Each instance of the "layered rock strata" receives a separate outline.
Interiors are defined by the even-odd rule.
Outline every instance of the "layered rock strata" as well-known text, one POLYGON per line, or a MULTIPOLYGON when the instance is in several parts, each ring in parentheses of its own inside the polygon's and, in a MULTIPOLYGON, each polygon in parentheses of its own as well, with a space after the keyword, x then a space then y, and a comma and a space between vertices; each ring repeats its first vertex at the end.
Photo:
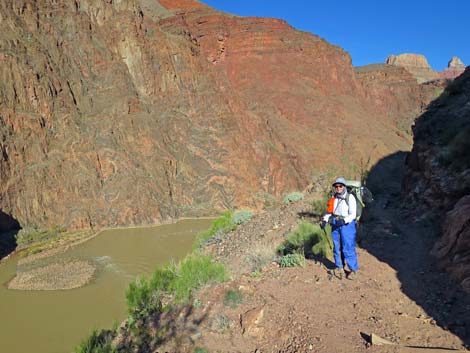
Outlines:
POLYGON ((465 66, 464 64, 458 57, 454 56, 449 62, 447 68, 441 72, 439 72, 440 77, 443 78, 449 79, 453 79, 457 77, 462 74, 465 70, 465 66))
POLYGON ((395 55, 391 55, 386 59, 386 64, 391 65, 403 67, 411 73, 418 81, 420 83, 433 80, 440 78, 439 77, 438 73, 433 70, 428 63, 427 59, 424 55, 416 54, 411 54, 407 53, 405 54, 395 55))
POLYGON ((450 80, 454 79, 464 72, 465 66, 459 58, 455 56, 448 62, 448 68, 440 72, 433 70, 429 64, 425 56, 420 54, 407 54, 391 55, 386 59, 386 64, 389 65, 401 67, 406 69, 420 83, 432 81, 440 79, 446 79, 450 80))
POLYGON ((188 0, 130 1, 109 2, 97 0, 58 1, 53 4, 28 0, 0 2, 0 211, 22 226, 82 228, 156 223, 176 217, 202 215, 230 207, 261 207, 266 196, 301 189, 309 183, 310 177, 332 165, 342 171, 350 171, 362 160, 375 161, 386 154, 411 147, 409 138, 398 133, 397 121, 410 119, 410 112, 426 105, 431 98, 422 96, 418 88, 409 89, 417 96, 406 101, 410 106, 398 109, 399 95, 392 99, 398 102, 392 114, 374 93, 367 94, 361 79, 357 80, 348 53, 314 35, 297 31, 282 20, 236 17, 218 12, 198 2, 188 0))
POLYGON ((465 72, 457 78, 418 120, 414 129, 414 144, 413 149, 407 160, 408 171, 404 183, 404 190, 408 198, 408 203, 422 215, 437 222, 441 227, 442 236, 433 249, 433 253, 444 268, 470 292, 470 234, 469 230, 470 220, 470 156, 468 152, 470 148, 470 71, 468 67, 465 72))

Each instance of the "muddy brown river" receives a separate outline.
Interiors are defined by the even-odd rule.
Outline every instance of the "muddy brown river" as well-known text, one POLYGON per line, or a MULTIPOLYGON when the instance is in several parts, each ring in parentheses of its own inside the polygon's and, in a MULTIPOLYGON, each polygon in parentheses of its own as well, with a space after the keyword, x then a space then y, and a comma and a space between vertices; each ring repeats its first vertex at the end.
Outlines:
POLYGON ((55 257, 59 260, 85 260, 94 264, 97 268, 93 282, 79 289, 50 291, 24 291, 7 289, 4 284, 16 274, 16 258, 9 259, 0 265, 0 342, 0 352, 11 353, 69 353, 96 328, 110 328, 115 322, 120 323, 126 316, 125 291, 130 282, 138 276, 151 273, 155 268, 172 260, 178 261, 190 252, 193 240, 196 234, 210 227, 211 220, 205 219, 183 220, 174 224, 145 228, 106 230, 91 240, 55 257))

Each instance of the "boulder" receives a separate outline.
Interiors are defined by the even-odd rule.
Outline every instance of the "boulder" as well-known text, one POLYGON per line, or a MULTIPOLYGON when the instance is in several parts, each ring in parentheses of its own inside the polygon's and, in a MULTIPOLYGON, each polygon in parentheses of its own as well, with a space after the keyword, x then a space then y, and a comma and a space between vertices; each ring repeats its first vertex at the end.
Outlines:
POLYGON ((262 333, 262 329, 259 325, 262 323, 264 316, 264 307, 258 307, 260 308, 255 308, 248 311, 241 315, 240 316, 240 324, 243 335, 247 335, 253 337, 259 337, 262 333))

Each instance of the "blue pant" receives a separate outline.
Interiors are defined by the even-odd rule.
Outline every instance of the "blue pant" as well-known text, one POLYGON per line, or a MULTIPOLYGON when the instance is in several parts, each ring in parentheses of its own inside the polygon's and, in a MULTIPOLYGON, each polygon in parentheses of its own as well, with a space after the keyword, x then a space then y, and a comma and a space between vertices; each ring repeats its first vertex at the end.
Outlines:
POLYGON ((341 255, 341 251, 344 255, 344 259, 350 270, 357 271, 358 267, 357 255, 355 247, 356 237, 356 225, 354 220, 348 224, 338 227, 334 225, 332 227, 332 238, 334 247, 333 247, 335 262, 337 268, 343 268, 344 266, 341 255))

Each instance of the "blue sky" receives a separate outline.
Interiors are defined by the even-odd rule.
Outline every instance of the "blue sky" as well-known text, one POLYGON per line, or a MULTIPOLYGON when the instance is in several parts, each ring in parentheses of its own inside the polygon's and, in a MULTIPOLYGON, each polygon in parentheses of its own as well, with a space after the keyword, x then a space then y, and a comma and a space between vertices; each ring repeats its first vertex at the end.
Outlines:
POLYGON ((388 54, 416 53, 425 55, 432 68, 439 71, 444 69, 453 55, 458 56, 466 65, 470 65, 470 0, 407 0, 384 1, 380 0, 329 0, 285 0, 281 1, 271 0, 202 0, 203 3, 222 11, 243 16, 254 16, 280 18, 285 20, 295 28, 316 34, 333 44, 338 45, 349 52, 355 66, 384 62, 388 54))

